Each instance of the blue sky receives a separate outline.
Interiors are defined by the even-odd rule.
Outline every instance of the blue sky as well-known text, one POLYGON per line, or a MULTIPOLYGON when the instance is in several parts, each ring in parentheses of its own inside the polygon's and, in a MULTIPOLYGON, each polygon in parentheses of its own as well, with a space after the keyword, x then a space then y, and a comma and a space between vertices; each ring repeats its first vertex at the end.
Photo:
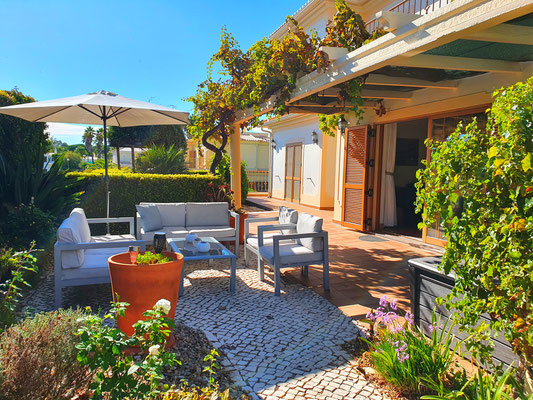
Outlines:
MULTIPOLYGON (((102 89, 111 91, 124 96, 190 111, 192 106, 182 98, 194 94, 197 84, 206 78, 206 63, 218 47, 221 29, 224 25, 233 33, 243 48, 247 48, 255 41, 270 34, 283 23, 285 16, 295 12, 306 0, 271 0, 264 2, 249 0, 190 1, 174 0, 106 0, 79 1, 75 0, 0 0, 1 15, 0 36, 0 89, 11 89, 15 87, 38 100, 44 100, 77 95, 102 89)), ((70 143, 79 142, 80 133, 85 127, 52 125, 50 130, 53 136, 70 143)))

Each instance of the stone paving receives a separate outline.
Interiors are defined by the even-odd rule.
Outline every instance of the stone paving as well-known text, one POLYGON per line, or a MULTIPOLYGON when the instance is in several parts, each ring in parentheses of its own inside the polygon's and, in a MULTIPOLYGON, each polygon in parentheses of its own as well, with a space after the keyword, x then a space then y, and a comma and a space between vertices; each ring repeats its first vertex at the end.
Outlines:
MULTIPOLYGON (((359 335, 360 331, 353 321, 347 317, 327 300, 310 289, 299 284, 282 284, 282 294, 280 298, 273 296, 273 283, 268 275, 265 282, 259 281, 255 270, 245 268, 240 257, 237 272, 237 288, 235 293, 229 293, 229 267, 224 261, 210 266, 205 262, 187 263, 184 295, 178 301, 176 319, 191 327, 201 329, 214 346, 224 350, 228 356, 222 362, 226 368, 232 371, 235 383, 247 390, 253 399, 388 399, 359 372, 347 353, 341 349, 340 344, 359 335)), ((71 288, 64 291, 64 305, 89 305, 95 309, 108 307, 111 296, 110 285, 94 285, 85 287, 71 288)), ((53 274, 49 273, 43 280, 36 291, 27 299, 26 304, 37 311, 53 309, 53 274)))

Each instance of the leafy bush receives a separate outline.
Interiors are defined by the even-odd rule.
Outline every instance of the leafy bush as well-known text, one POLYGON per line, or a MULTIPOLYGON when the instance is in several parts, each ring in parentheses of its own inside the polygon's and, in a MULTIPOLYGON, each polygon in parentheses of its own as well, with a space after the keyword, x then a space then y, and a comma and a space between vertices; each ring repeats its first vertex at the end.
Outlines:
POLYGON ((92 377, 87 368, 82 366, 76 361, 77 351, 75 347, 79 342, 79 338, 73 334, 82 326, 80 318, 84 316, 84 312, 77 310, 59 310, 54 312, 36 315, 10 327, 0 337, 0 398, 8 400, 59 399, 88 398, 88 385, 92 377))
POLYGON ((446 323, 442 326, 433 313, 433 323, 430 327, 431 337, 427 338, 419 328, 413 325, 412 315, 407 313, 405 317, 407 322, 403 325, 399 321, 399 316, 397 312, 396 301, 389 302, 385 296, 380 299, 380 306, 375 312, 371 312, 367 316, 372 322, 372 331, 375 324, 381 324, 385 327, 379 330, 374 341, 369 343, 373 350, 369 355, 376 369, 386 380, 405 391, 421 394, 428 391, 428 382, 446 382, 451 368, 454 364, 455 351, 460 347, 458 342, 453 345, 455 338, 451 333, 451 327, 446 323))
MULTIPOLYGON (((95 391, 91 399, 147 399, 156 398, 161 392, 160 383, 164 366, 179 364, 174 354, 165 352, 165 344, 174 324, 173 320, 165 317, 170 308, 170 302, 161 298, 152 309, 142 314, 148 319, 137 322, 134 326, 135 330, 132 336, 128 337, 115 326, 116 322, 114 314, 109 314, 104 317, 108 323, 104 324, 104 320, 98 316, 90 315, 86 317, 86 325, 82 326, 78 333, 81 341, 77 346, 79 352, 77 358, 81 365, 87 365, 95 375, 95 380, 91 383, 90 388, 95 391), (143 359, 135 359, 130 355, 125 354, 126 347, 138 347, 147 356, 143 359)), ((113 303, 111 313, 115 313, 119 316, 124 316, 126 303, 113 303)))
MULTIPOLYGON (((224 155, 216 170, 217 175, 221 176, 224 180, 227 186, 231 187, 231 174, 232 176, 231 167, 231 161, 230 156, 225 152, 224 155)), ((246 171, 246 165, 245 161, 241 161, 241 201, 244 202, 248 196, 249 186, 249 180, 246 171)))
POLYGON ((63 171, 67 170, 74 171, 81 170, 82 168, 82 156, 77 152, 71 151, 67 151, 63 153, 63 161, 61 167, 63 171))
POLYGON ((136 170, 141 173, 164 174, 178 174, 185 173, 186 169, 185 164, 184 151, 179 149, 173 145, 169 147, 155 145, 139 155, 136 161, 136 170))
POLYGON ((514 350, 526 364, 533 364, 533 251, 532 241, 533 225, 533 142, 532 137, 533 115, 533 77, 526 82, 496 91, 493 105, 488 113, 487 129, 480 129, 475 121, 465 127, 460 124, 455 132, 443 142, 428 141, 427 145, 434 150, 426 169, 418 171, 417 197, 417 210, 423 213, 423 225, 430 226, 440 218, 448 241, 440 268, 446 273, 455 272, 455 284, 446 304, 455 309, 455 316, 461 328, 468 333, 467 348, 483 360, 489 360, 494 336, 503 331, 514 350), (485 312, 492 318, 486 323, 479 317, 485 312))
POLYGON ((157 264, 164 263, 172 261, 172 259, 163 255, 164 254, 153 253, 149 251, 147 251, 143 254, 138 254, 137 257, 136 263, 140 265, 157 264))
MULTIPOLYGON (((99 159, 94 160, 92 163, 86 162, 83 164, 83 170, 97 170, 101 169, 104 170, 105 168, 105 162, 104 160, 99 158, 99 159)), ((118 172, 124 171, 124 168, 123 168, 119 170, 117 164, 113 163, 109 161, 110 157, 108 160, 108 170, 112 169, 117 171, 118 172)))
MULTIPOLYGON (((166 175, 131 173, 122 173, 110 171, 109 175, 110 183, 110 216, 134 216, 136 212, 135 206, 142 202, 192 202, 205 201, 207 195, 209 182, 220 184, 221 180, 217 177, 210 175, 192 175, 188 174, 178 175, 166 175)), ((81 205, 84 209, 88 217, 104 217, 106 212, 105 191, 103 176, 103 171, 95 171, 73 172, 67 175, 72 178, 85 178, 83 182, 86 191, 81 198, 81 205)))
POLYGON ((0 249, 0 333, 16 321, 16 309, 19 301, 22 296, 22 292, 25 287, 29 287, 30 285, 27 279, 29 274, 33 274, 37 271, 36 258, 32 255, 33 245, 26 251, 16 252, 12 249, 0 249))
POLYGON ((20 204, 19 206, 8 208, 6 217, 0 225, 0 246, 20 249, 27 248, 34 240, 39 247, 45 247, 50 244, 54 237, 57 226, 55 217, 51 214, 31 205, 20 204))

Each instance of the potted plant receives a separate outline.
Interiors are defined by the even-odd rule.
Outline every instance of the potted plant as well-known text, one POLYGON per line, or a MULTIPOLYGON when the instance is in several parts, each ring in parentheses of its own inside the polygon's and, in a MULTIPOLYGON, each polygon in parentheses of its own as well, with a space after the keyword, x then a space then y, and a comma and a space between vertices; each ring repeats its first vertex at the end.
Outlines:
POLYGON ((183 255, 174 252, 152 253, 148 251, 137 254, 136 262, 132 262, 129 252, 117 254, 109 258, 108 262, 114 301, 119 301, 129 303, 124 316, 118 318, 117 322, 120 330, 130 337, 134 332, 133 325, 138 321, 144 319, 143 314, 147 309, 151 309, 156 302, 161 299, 167 299, 169 303, 164 306, 168 318, 174 318, 178 298, 180 278, 184 259, 183 255))

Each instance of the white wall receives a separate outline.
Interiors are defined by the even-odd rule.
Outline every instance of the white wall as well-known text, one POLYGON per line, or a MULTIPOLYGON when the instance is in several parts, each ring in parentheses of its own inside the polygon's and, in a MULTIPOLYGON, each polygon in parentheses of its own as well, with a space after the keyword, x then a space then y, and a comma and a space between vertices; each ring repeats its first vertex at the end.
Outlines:
POLYGON ((312 122, 301 123, 297 126, 294 125, 285 127, 270 127, 274 134, 273 138, 276 143, 276 148, 273 152, 273 170, 272 181, 273 196, 279 198, 284 196, 285 174, 285 145, 299 142, 303 144, 302 151, 302 203, 306 204, 305 197, 316 197, 318 202, 320 197, 320 183, 322 156, 321 154, 322 142, 322 135, 318 128, 318 121, 312 122), (314 130, 318 133, 319 143, 314 145, 312 142, 311 135, 314 130))

